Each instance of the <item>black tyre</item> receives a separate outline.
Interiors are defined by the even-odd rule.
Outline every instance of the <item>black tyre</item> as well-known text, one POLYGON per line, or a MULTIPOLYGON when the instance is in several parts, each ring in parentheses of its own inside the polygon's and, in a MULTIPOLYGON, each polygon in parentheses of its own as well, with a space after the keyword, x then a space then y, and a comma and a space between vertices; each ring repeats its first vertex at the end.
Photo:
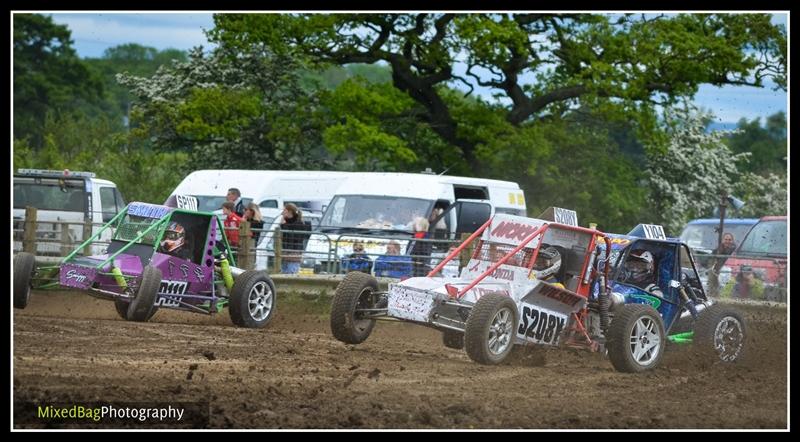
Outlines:
POLYGON ((515 335, 518 319, 517 306, 510 297, 498 294, 489 294, 480 298, 473 308, 467 321, 464 336, 465 349, 469 357, 478 363, 492 365, 499 364, 505 360, 511 352, 514 345, 515 335))
MULTIPOLYGON (((127 320, 127 313, 129 308, 130 302, 127 300, 125 300, 118 298, 114 300, 114 302, 116 311, 121 318, 127 320)), ((151 319, 153 315, 158 311, 158 307, 153 307, 147 320, 151 319)))
POLYGON ((740 361, 743 355, 746 337, 745 323, 741 315, 736 309, 720 304, 713 304, 700 313, 695 325, 693 344, 704 355, 708 355, 723 362, 730 363, 740 361))
POLYGON ((229 307, 230 318, 235 325, 248 328, 263 328, 268 324, 274 315, 276 303, 276 293, 274 284, 266 271, 259 271, 251 270, 243 273, 235 279, 230 298, 229 307))
POLYGON ((633 373, 640 372, 655 368, 660 362, 667 341, 662 318, 654 308, 648 305, 640 304, 627 304, 618 308, 609 327, 607 337, 608 355, 614 368, 619 371, 633 373))
POLYGON ((462 350, 464 347, 464 333, 456 330, 445 329, 442 334, 443 340, 445 347, 458 350, 462 350))
POLYGON ((19 309, 24 309, 28 304, 30 298, 31 286, 31 282, 35 268, 35 255, 25 252, 21 252, 14 257, 13 273, 14 271, 13 307, 19 309))
POLYGON ((378 282, 372 275, 360 272, 348 272, 338 286, 333 298, 330 319, 331 331, 335 338, 342 342, 350 344, 359 344, 368 338, 375 324, 375 320, 361 317, 355 310, 366 308, 374 308, 377 302, 375 294, 378 290, 378 282))
POLYGON ((149 265, 144 268, 140 283, 134 297, 129 303, 127 314, 127 319, 131 321, 144 322, 148 321, 154 313, 154 305, 160 285, 162 274, 158 268, 149 265))

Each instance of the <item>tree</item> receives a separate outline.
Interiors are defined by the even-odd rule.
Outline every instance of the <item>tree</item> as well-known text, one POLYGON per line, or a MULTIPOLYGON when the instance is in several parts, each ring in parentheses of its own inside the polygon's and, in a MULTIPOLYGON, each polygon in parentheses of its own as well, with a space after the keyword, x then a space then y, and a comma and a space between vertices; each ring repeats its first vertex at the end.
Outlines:
POLYGON ((488 88, 511 104, 495 110, 511 127, 518 128, 568 113, 575 105, 612 101, 635 118, 642 114, 642 103, 675 104, 678 98, 693 96, 700 84, 761 86, 768 77, 785 89, 787 45, 785 27, 772 25, 768 14, 680 14, 670 17, 643 17, 588 14, 419 14, 215 14, 215 28, 209 33, 210 39, 227 48, 245 49, 265 45, 278 53, 295 52, 309 57, 313 62, 339 64, 384 62, 391 66, 393 85, 423 107, 424 111, 417 116, 446 142, 458 148, 473 171, 482 170, 479 151, 489 140, 473 138, 476 132, 458 117, 452 103, 444 98, 442 85, 461 83, 472 90, 477 86, 488 88), (459 65, 466 67, 464 75, 457 74, 459 65))
POLYGON ((653 153, 648 160, 647 176, 650 189, 649 201, 651 210, 648 217, 641 222, 662 224, 669 235, 675 236, 690 219, 699 218, 710 212, 717 206, 722 192, 733 194, 734 186, 741 174, 738 165, 749 157, 749 153, 734 154, 722 141, 724 134, 721 130, 709 133, 705 130, 709 116, 692 107, 688 106, 683 109, 668 110, 664 118, 669 141, 666 151, 662 153, 653 153))
POLYGON ((47 114, 51 112, 70 112, 87 105, 96 105, 102 99, 103 87, 100 77, 78 58, 72 46, 71 34, 66 26, 53 24, 52 18, 36 14, 13 14, 14 98, 14 138, 19 139, 27 138, 31 147, 35 149, 43 148, 44 142, 42 135, 47 114))
POLYGON ((739 130, 726 138, 726 142, 733 152, 739 153, 744 152, 751 152, 752 156, 744 171, 760 174, 774 173, 779 174, 786 174, 787 140, 786 114, 781 111, 768 117, 764 128, 760 122, 760 117, 750 121, 741 118, 737 126, 739 130))
POLYGON ((113 117, 127 125, 128 116, 133 98, 126 87, 120 85, 117 81, 116 75, 122 73, 138 76, 152 76, 160 66, 170 64, 175 60, 183 63, 188 59, 185 51, 174 49, 157 50, 156 48, 143 46, 135 43, 129 43, 105 49, 102 58, 90 58, 84 59, 85 63, 93 68, 101 75, 104 84, 106 107, 104 115, 113 117))
POLYGON ((189 60, 162 67, 150 78, 124 74, 118 76, 120 83, 129 88, 136 100, 132 113, 133 127, 131 133, 135 140, 149 140, 156 149, 163 151, 181 150, 190 153, 192 168, 309 168, 324 167, 330 161, 321 145, 321 131, 316 124, 314 113, 318 106, 317 97, 300 88, 298 74, 300 67, 292 57, 275 55, 263 48, 233 54, 218 49, 206 56, 200 47, 189 52, 189 60))

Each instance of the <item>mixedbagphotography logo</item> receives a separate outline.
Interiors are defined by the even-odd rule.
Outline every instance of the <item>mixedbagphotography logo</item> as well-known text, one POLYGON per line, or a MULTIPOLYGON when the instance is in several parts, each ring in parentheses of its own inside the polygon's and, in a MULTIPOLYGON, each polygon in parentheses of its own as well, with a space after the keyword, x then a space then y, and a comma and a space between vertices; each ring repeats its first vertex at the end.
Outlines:
POLYGON ((77 403, 17 402, 14 406, 14 428, 207 428, 209 420, 209 402, 149 403, 135 402, 125 403, 77 403))

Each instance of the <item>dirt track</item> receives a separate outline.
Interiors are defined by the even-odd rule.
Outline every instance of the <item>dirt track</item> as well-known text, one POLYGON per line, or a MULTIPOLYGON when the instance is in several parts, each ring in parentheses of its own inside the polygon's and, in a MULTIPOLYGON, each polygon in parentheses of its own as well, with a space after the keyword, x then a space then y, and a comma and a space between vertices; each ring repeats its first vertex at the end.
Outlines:
POLYGON ((544 363, 484 367, 471 362, 464 352, 444 348, 439 332, 410 324, 378 323, 372 336, 361 346, 344 345, 331 337, 327 317, 297 301, 280 303, 274 321, 263 331, 233 328, 226 313, 213 317, 180 312, 158 312, 150 323, 130 323, 118 319, 112 304, 82 294, 34 292, 28 309, 14 311, 13 388, 15 401, 32 401, 37 403, 111 401, 211 402, 209 427, 220 428, 758 428, 785 429, 787 425, 786 310, 748 309, 745 317, 749 327, 748 358, 733 366, 710 365, 695 361, 687 348, 669 347, 661 367, 649 373, 636 375, 616 373, 609 362, 598 354, 569 350, 547 351, 544 363))

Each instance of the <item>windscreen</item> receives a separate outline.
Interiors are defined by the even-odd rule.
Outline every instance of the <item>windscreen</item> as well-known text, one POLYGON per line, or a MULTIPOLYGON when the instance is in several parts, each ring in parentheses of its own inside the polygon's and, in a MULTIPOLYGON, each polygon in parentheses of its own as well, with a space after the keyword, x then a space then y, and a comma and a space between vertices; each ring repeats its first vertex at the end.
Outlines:
POLYGON ((28 206, 43 210, 51 210, 77 212, 85 212, 87 199, 84 181, 79 179, 39 178, 15 178, 13 187, 14 193, 14 208, 24 208, 28 206))
POLYGON ((787 238, 787 221, 762 221, 755 225, 744 240, 736 254, 761 254, 786 257, 788 245, 787 238))
MULTIPOLYGON (((716 250, 719 240, 719 236, 717 231, 718 225, 714 224, 694 224, 692 225, 687 225, 680 237, 681 241, 685 243, 690 247, 694 249, 716 250)), ((736 243, 740 242, 753 225, 745 224, 724 224, 724 233, 731 233, 736 243)))
POLYGON ((396 197, 357 195, 339 195, 334 198, 327 210, 320 224, 321 228, 349 228, 382 229, 413 231, 413 220, 417 217, 427 218, 431 211, 434 202, 430 200, 396 197))

